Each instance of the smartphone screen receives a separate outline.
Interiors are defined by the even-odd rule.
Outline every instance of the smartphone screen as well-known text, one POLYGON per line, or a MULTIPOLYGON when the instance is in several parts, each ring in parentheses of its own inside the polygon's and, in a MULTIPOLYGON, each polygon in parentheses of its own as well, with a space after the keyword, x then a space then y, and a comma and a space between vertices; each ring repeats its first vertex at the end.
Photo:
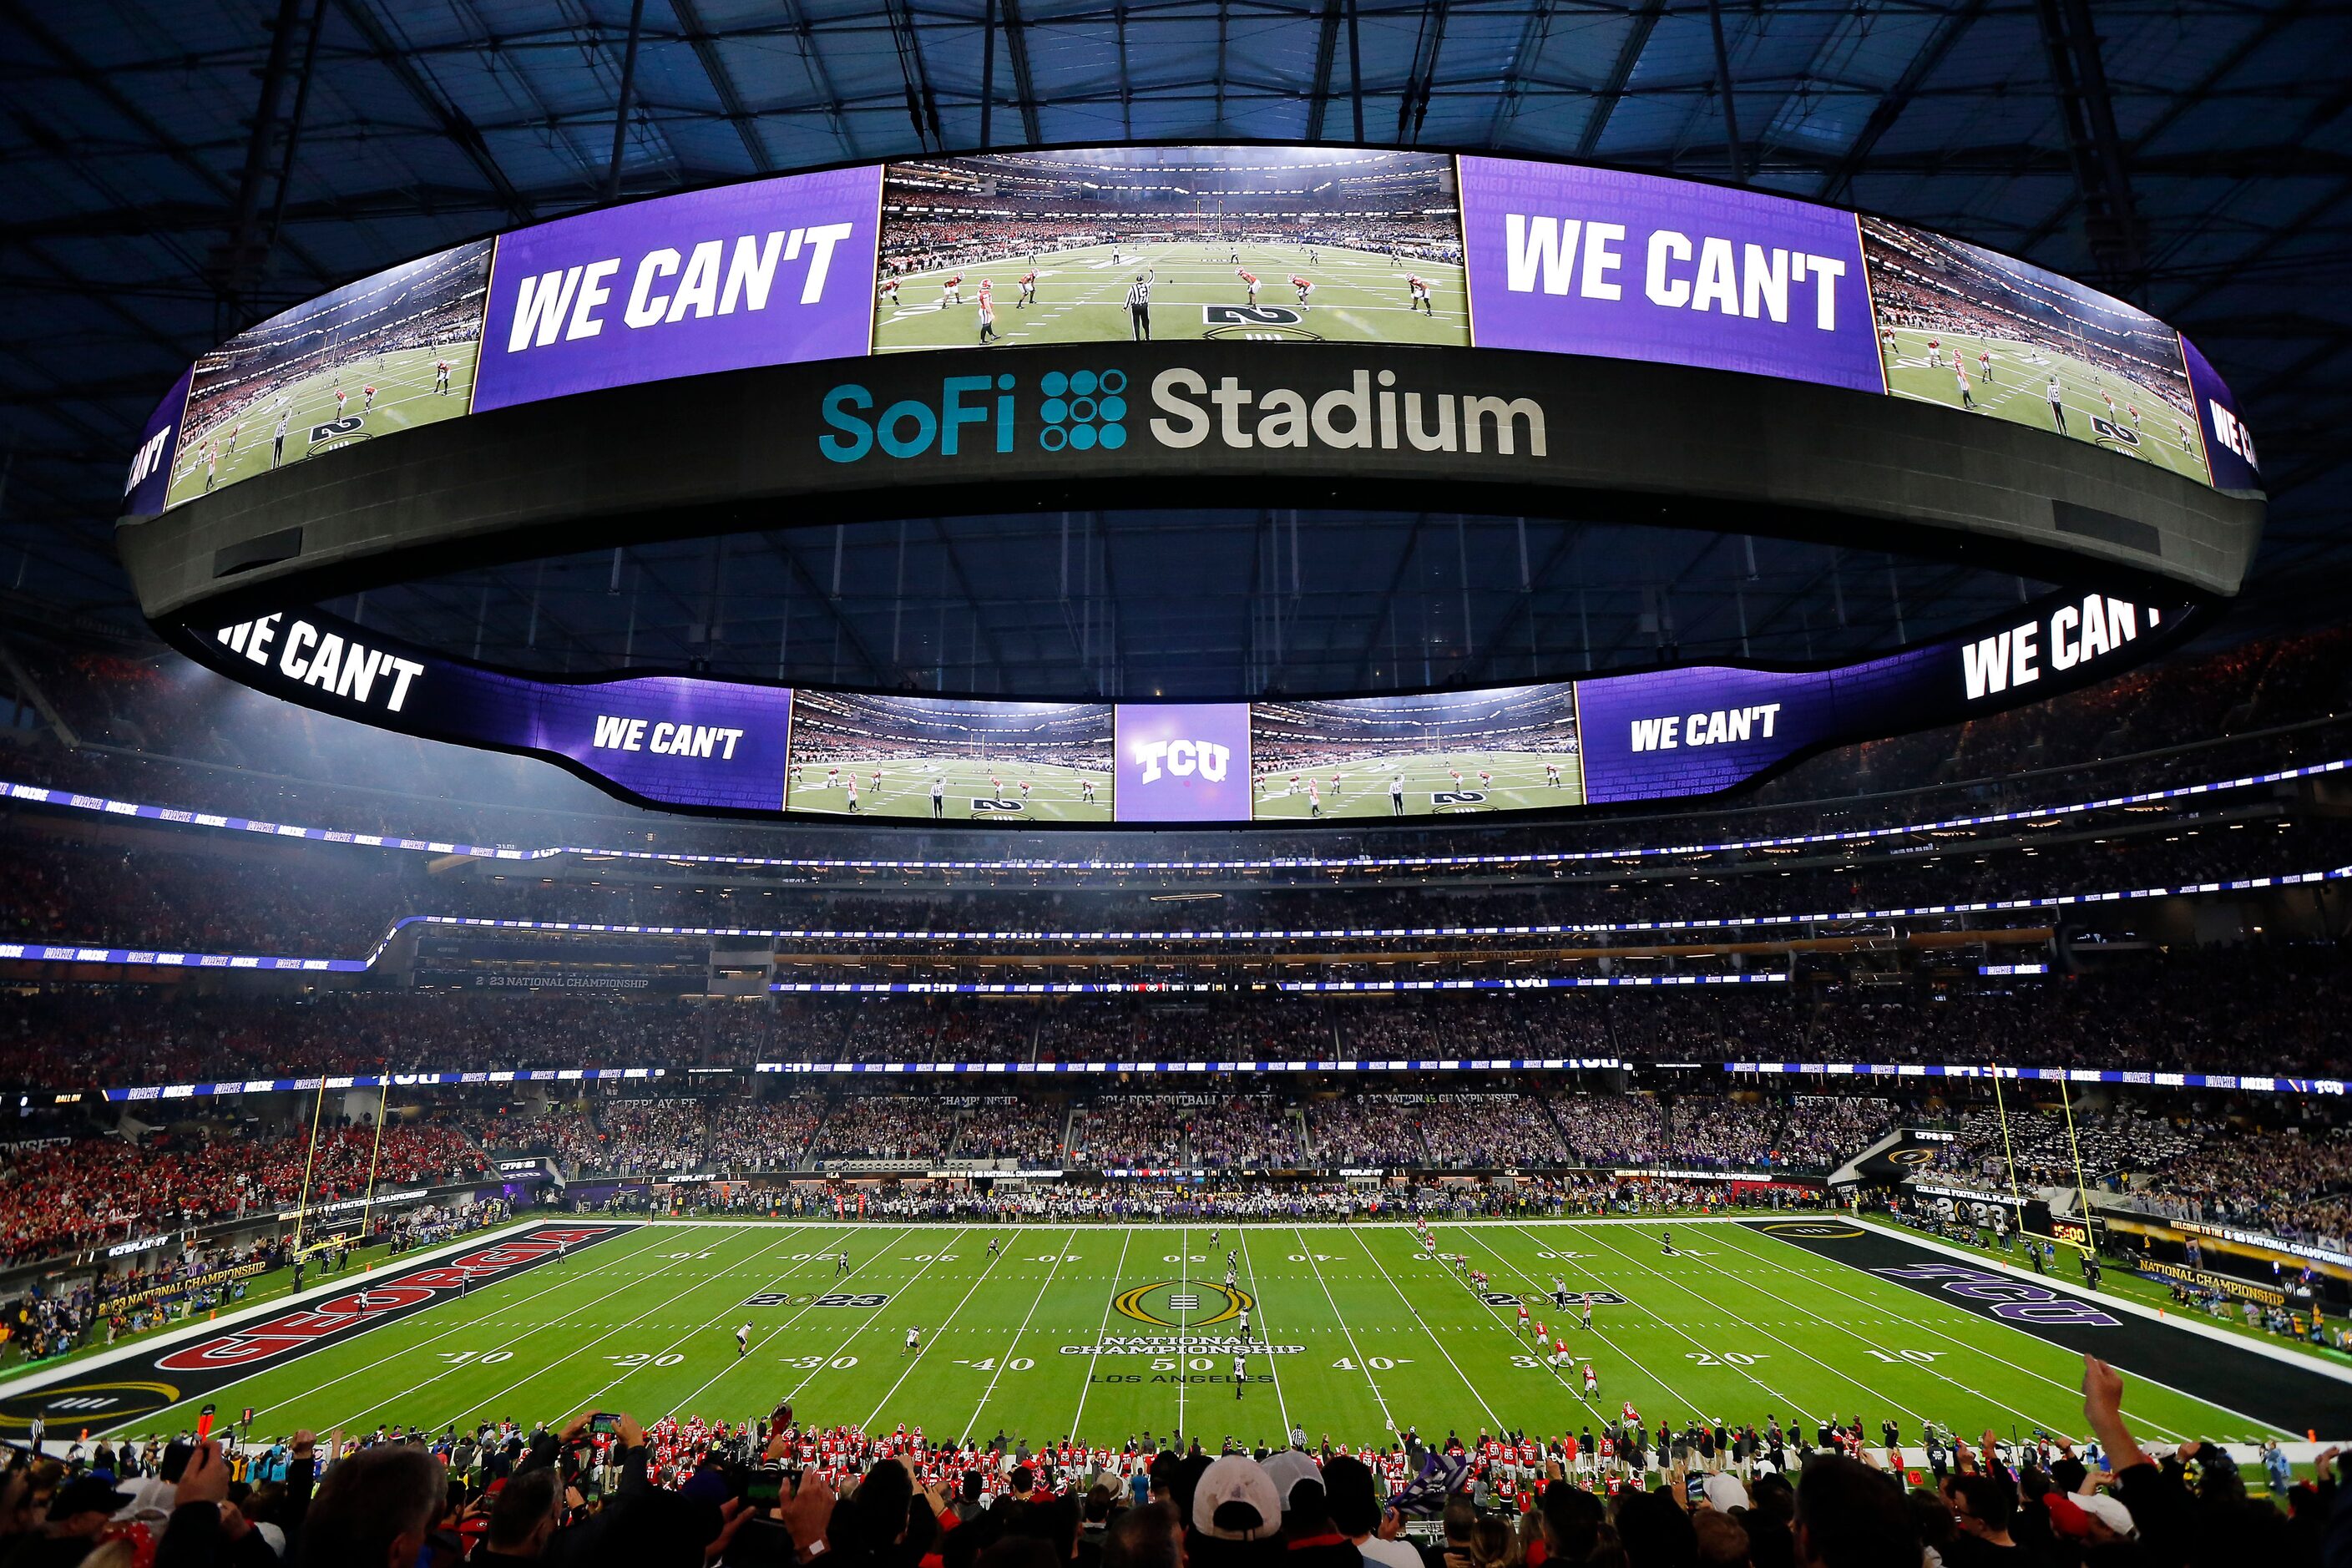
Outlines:
POLYGON ((606 1435, 612 1434, 617 1431, 616 1417, 608 1414, 600 1413, 593 1415, 588 1429, 593 1433, 606 1435))
POLYGON ((754 1472, 748 1478, 744 1496, 746 1503, 755 1508, 765 1509, 777 1506, 782 1497, 783 1473, 776 1469, 763 1469, 754 1472))

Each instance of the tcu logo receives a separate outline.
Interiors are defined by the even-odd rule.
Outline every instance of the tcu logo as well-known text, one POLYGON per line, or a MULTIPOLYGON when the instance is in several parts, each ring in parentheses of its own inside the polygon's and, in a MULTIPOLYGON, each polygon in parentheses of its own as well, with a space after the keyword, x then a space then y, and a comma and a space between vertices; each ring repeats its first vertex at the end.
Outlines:
POLYGON ((1161 762, 1165 761, 1167 773, 1181 777, 1196 773, 1208 783, 1221 783, 1225 779, 1230 758, 1230 748, 1209 742, 1177 741, 1139 742, 1135 748, 1135 760, 1142 765, 1141 783, 1155 782, 1162 776, 1161 762))

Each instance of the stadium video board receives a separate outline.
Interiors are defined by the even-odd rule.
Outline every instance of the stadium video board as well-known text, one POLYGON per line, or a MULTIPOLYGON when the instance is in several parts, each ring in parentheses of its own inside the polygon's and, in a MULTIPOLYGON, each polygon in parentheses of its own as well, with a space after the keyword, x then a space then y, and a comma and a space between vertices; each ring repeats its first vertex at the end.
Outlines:
POLYGON ((315 709, 417 735, 553 760, 624 797, 659 806, 735 816, 814 816, 1004 826, 1346 821, 1562 809, 1721 793, 1824 747, 1969 719, 2111 676, 2191 629, 2190 607, 2063 591, 2024 605, 2004 620, 1851 665, 1796 669, 1720 665, 1665 668, 1513 687, 1359 698, 1192 703, 1009 700, 784 688, 693 675, 545 680, 431 654, 316 610, 276 614, 217 629, 190 651, 248 685, 315 709))
POLYGON ((782 801, 790 811, 828 815, 969 820, 996 817, 1050 823, 1108 823, 1114 819, 1113 706, 1103 702, 1026 702, 807 690, 800 692, 782 801))
MULTIPOLYGON (((1760 192, 1561 163, 1351 147, 1133 146, 918 159, 786 175, 658 197, 545 222, 390 268, 252 327, 203 357, 147 424, 125 483, 125 516, 151 516, 247 479, 426 423, 619 386, 753 368, 899 354, 1139 342, 1401 345, 1608 357, 1804 382, 2041 428, 2243 496, 2259 489, 2259 458, 2228 387, 2180 334, 2126 303, 2037 267, 1907 225, 1760 192)), ((1297 445, 1306 412, 1226 400, 1215 417, 1265 445, 1297 445)), ((1403 433, 1420 450, 1452 451, 1451 409, 1401 399, 1403 433)), ((1126 426, 1081 418, 1066 430, 1072 447, 1125 438, 1126 426)))

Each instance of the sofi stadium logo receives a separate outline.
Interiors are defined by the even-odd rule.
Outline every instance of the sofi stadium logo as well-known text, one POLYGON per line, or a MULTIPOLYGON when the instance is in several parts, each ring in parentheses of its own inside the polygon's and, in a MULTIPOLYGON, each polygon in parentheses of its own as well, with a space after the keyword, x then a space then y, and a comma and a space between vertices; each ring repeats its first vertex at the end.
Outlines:
MULTIPOLYGON (((1213 442, 1232 449, 1408 450, 1542 458, 1548 455, 1547 415, 1536 398, 1422 392, 1400 386, 1395 371, 1356 369, 1339 384, 1311 388, 1247 385, 1231 374, 1213 381, 1198 370, 1178 366, 1160 371, 1145 392, 1150 416, 1141 426, 1156 445, 1186 451, 1213 442)), ((1019 442, 1020 377, 1003 374, 943 376, 938 396, 904 398, 881 407, 870 387, 855 382, 834 386, 822 400, 820 450, 832 462, 857 462, 877 452, 892 458, 957 457, 974 449, 1010 455, 1019 442)), ((1115 451, 1128 444, 1130 390, 1127 374, 1112 367, 1051 371, 1038 379, 1031 415, 1036 446, 1055 452, 1115 451)))
MULTIPOLYGON (((822 417, 831 431, 818 438, 821 452, 833 462, 856 462, 877 450, 892 458, 911 458, 933 452, 955 458, 971 446, 1003 454, 1014 450, 1019 377, 1009 374, 944 377, 937 404, 924 398, 901 399, 875 413, 876 396, 862 384, 834 386, 822 402, 822 417)), ((1048 451, 1117 450, 1128 442, 1126 373, 1115 367, 1050 371, 1038 379, 1034 414, 1036 445, 1048 451)))

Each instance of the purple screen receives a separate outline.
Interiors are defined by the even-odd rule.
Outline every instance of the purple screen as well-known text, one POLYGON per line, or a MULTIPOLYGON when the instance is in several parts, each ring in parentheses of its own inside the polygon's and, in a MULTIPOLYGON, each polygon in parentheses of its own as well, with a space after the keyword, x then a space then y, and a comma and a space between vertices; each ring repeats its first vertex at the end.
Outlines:
POLYGON ((1241 822, 1250 817, 1250 711, 1246 703, 1170 704, 1122 704, 1117 710, 1116 820, 1122 822, 1241 822))
POLYGON ((2251 434, 2240 417, 2234 397, 2217 372, 2191 342, 2183 336, 2180 341, 2215 488, 2225 490, 2255 490, 2262 488, 2258 457, 2251 434))
POLYGON ((474 408, 484 410, 614 386, 743 368, 865 354, 867 349, 881 170, 868 167, 777 178, 656 199, 542 224, 501 237, 494 265, 474 408))
POLYGON ((1875 393, 1885 390, 1855 221, 1850 213, 1750 192, 1614 171, 1465 156, 1457 161, 1475 346, 1651 361, 1782 377, 1875 393))
POLYGON ((682 678, 658 677, 575 686, 531 683, 528 746, 570 757, 640 795, 657 801, 766 812, 782 809, 792 694, 788 689, 740 686, 682 678))
POLYGON ((154 515, 164 510, 178 428, 191 386, 194 368, 183 374, 147 420, 125 481, 122 509, 123 515, 154 515))
POLYGON ((1798 750, 1835 734, 1837 713, 1833 674, 1827 672, 1782 673, 1723 667, 1693 667, 1580 681, 1578 693, 1587 800, 1599 804, 1714 792, 1738 784, 1798 750))

